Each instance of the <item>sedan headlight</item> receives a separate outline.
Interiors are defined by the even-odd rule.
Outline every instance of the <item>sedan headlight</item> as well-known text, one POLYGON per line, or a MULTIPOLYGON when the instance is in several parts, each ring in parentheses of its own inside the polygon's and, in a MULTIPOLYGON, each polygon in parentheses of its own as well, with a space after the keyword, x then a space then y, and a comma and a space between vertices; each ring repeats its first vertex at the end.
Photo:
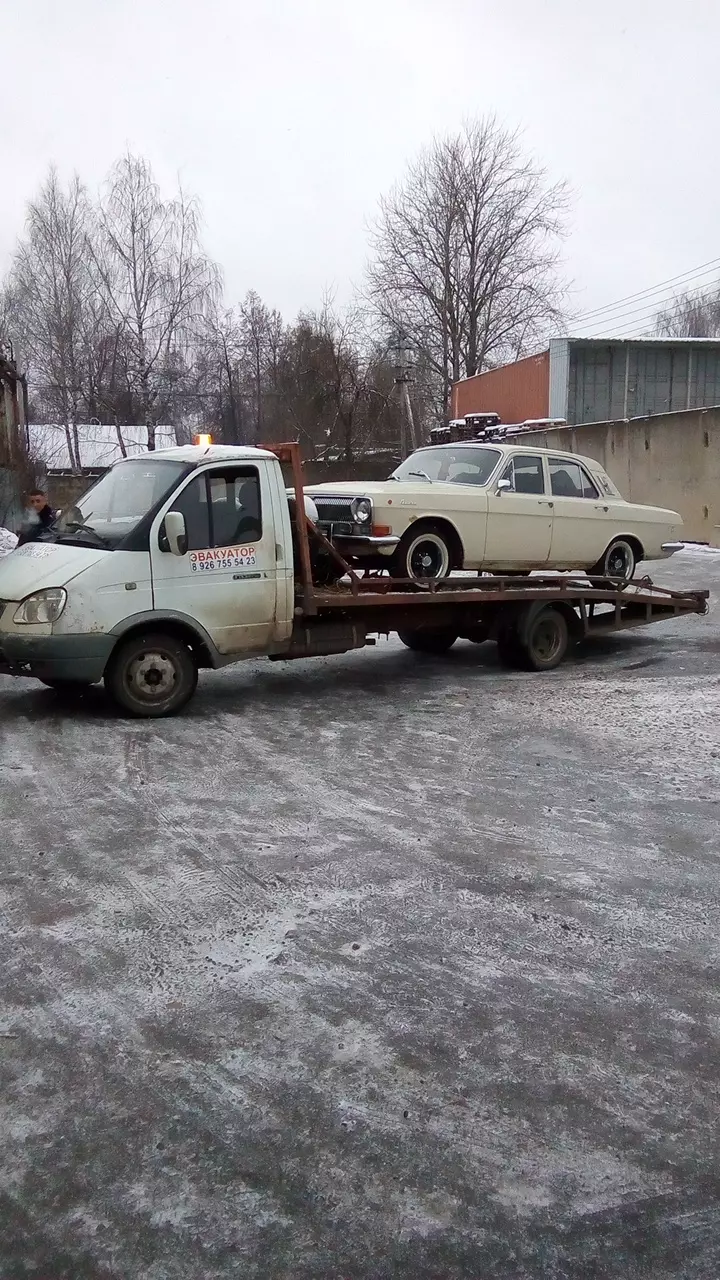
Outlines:
POLYGON ((53 588, 41 591, 27 597, 19 606, 15 613, 13 620, 15 624, 46 624, 55 622, 61 615, 65 607, 67 599, 67 592, 61 588, 53 588))
POLYGON ((372 518, 372 503, 370 498, 354 498, 351 503, 351 512, 354 522, 362 524, 367 524, 371 522, 372 518))

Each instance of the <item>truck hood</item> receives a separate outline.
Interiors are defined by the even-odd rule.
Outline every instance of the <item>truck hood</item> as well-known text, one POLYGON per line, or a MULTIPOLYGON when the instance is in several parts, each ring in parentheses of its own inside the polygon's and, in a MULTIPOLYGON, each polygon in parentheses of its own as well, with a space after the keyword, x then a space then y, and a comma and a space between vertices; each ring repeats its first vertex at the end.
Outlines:
POLYGON ((64 587, 80 573, 111 552, 103 549, 92 547, 88 548, 64 544, 35 542, 22 546, 0 559, 0 600, 19 601, 34 592, 53 587, 64 587))

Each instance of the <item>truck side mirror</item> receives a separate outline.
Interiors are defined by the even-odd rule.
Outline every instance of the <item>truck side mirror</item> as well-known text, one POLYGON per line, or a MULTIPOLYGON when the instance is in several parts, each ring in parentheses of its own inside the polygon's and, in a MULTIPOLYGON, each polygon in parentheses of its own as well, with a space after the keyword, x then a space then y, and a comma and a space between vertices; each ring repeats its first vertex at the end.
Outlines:
POLYGON ((164 527, 168 546, 171 553, 176 556, 181 557, 187 553, 187 536, 185 518, 181 512, 169 511, 164 519, 164 527))
POLYGON ((506 478, 502 478, 497 483, 497 493, 500 494, 506 491, 512 490, 513 486, 511 481, 506 478))

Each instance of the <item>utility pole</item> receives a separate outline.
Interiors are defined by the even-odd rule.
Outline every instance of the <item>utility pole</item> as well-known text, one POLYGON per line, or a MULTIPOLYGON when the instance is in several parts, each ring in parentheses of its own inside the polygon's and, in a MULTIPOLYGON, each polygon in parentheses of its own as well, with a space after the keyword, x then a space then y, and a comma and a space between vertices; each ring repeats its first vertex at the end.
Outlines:
POLYGON ((416 428, 409 392, 409 384, 412 379, 413 351, 403 333, 398 333, 395 342, 389 347, 393 354, 394 374, 394 383, 399 389, 399 396, 402 407, 400 439, 400 451, 402 460, 418 447, 416 428), (408 439, 411 446, 408 450, 408 439))

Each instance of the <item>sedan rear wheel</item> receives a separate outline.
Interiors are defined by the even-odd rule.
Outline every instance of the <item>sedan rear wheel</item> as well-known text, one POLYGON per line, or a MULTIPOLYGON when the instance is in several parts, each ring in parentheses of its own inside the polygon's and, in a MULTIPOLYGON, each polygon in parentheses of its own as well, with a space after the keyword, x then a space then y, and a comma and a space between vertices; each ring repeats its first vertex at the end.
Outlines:
POLYGON ((628 540, 620 538, 613 541, 606 550, 602 558, 590 571, 590 576, 605 577, 614 585, 618 581, 629 581, 634 575, 637 562, 636 550, 628 540))

